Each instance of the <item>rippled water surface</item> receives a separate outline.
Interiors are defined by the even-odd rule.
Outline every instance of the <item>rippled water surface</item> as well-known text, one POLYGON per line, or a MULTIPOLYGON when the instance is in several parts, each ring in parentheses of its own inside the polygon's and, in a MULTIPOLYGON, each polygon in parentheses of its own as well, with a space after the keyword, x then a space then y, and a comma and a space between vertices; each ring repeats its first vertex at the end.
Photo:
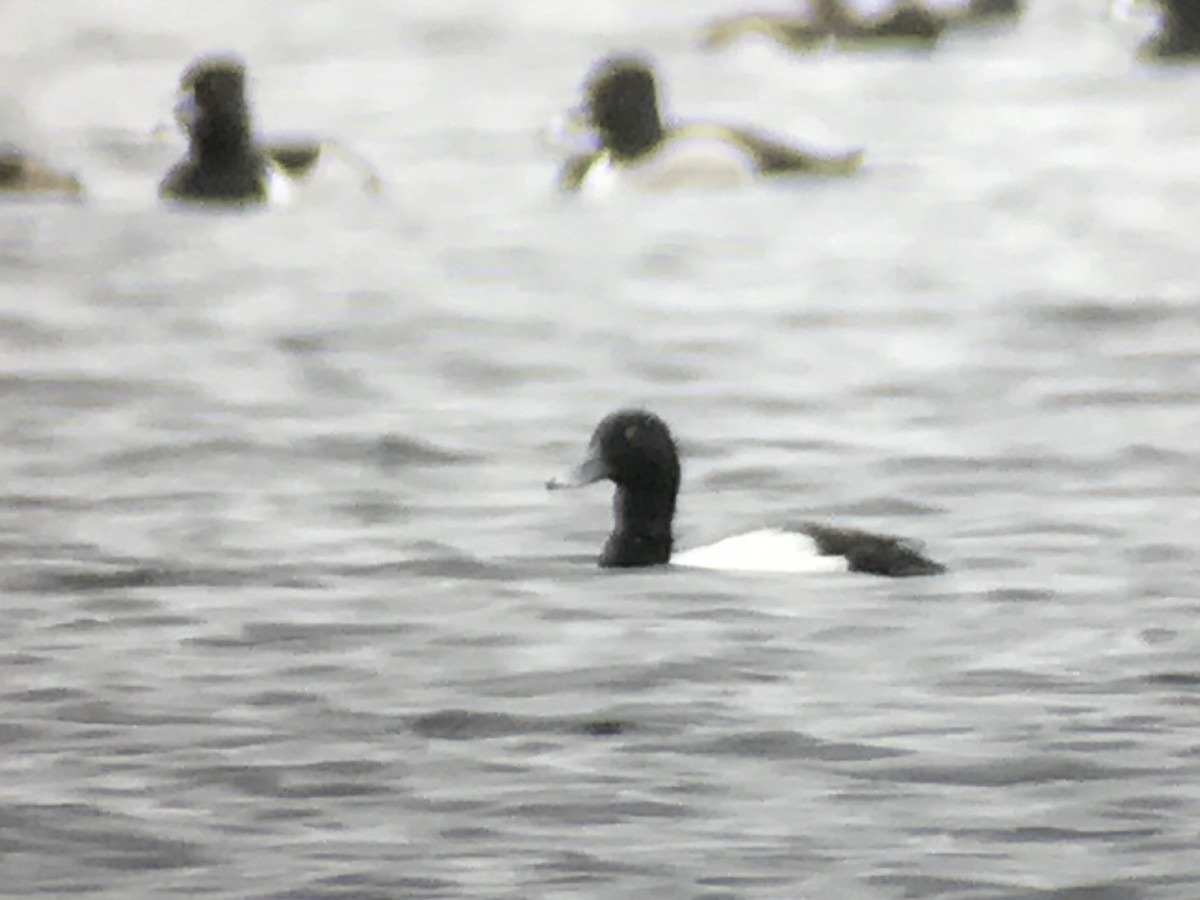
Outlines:
POLYGON ((1013 30, 952 36, 934 55, 789 57, 752 42, 716 56, 695 49, 697 27, 732 6, 712 0, 321 2, 9 2, 0 4, 3 135, 78 173, 90 187, 87 203, 0 206, 0 588, 0 893, 10 896, 325 898, 469 897, 900 898, 1200 898, 1200 481, 1200 277, 1195 250, 1200 70, 1150 71, 1132 63, 1136 33, 1082 0, 1040 0, 1013 30), (539 135, 595 58, 630 47, 655 53, 672 111, 754 124, 830 146, 865 145, 869 164, 858 180, 585 205, 554 195, 555 158, 539 135), (669 419, 686 453, 677 541, 682 547, 801 516, 915 536, 953 570, 941 579, 599 572, 592 562, 609 525, 608 490, 548 496, 543 481, 577 458, 600 415, 641 403, 669 419), (155 201, 155 184, 180 150, 148 136, 168 111, 178 73, 195 54, 223 47, 246 55, 260 131, 335 135, 371 159, 389 182, 384 199, 324 187, 287 210, 244 215, 169 212, 155 201))

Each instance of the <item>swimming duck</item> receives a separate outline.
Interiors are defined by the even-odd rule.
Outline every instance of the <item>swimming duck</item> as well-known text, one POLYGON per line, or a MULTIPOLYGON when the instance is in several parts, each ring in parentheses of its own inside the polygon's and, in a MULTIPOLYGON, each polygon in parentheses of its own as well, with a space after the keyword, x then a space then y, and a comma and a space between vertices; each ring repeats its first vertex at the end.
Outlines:
POLYGON ((159 187, 162 198, 189 203, 262 204, 277 200, 286 193, 286 176, 255 143, 245 93, 245 69, 241 61, 231 57, 207 57, 196 62, 185 71, 180 84, 183 97, 175 110, 189 140, 188 156, 169 171, 159 187))
POLYGON ((846 6, 841 0, 811 0, 811 14, 807 16, 784 14, 748 14, 718 20, 708 25, 702 34, 702 44, 711 49, 721 48, 748 34, 758 34, 792 50, 803 51, 816 49, 831 41, 840 49, 863 49, 881 46, 906 46, 929 49, 936 45, 948 25, 948 18, 912 0, 901 0, 877 17, 865 18, 846 6))
POLYGON ((645 410, 620 410, 602 419, 593 433, 586 458, 569 476, 547 482, 548 489, 576 487, 607 479, 615 483, 614 526, 599 560, 601 567, 641 567, 671 563, 677 566, 734 571, 787 572, 847 571, 894 577, 929 575, 945 572, 945 567, 927 557, 915 543, 899 537, 805 522, 792 528, 755 531, 677 554, 673 552, 672 526, 681 473, 677 447, 664 420, 645 410))
POLYGON ((357 172, 367 190, 377 194, 383 187, 379 178, 362 159, 335 141, 302 140, 261 143, 255 140, 245 95, 245 66, 234 57, 213 56, 199 59, 186 70, 180 82, 183 98, 176 108, 176 118, 189 142, 189 156, 170 171, 160 186, 160 195, 167 199, 198 203, 259 204, 289 199, 293 186, 313 173, 324 155, 339 156, 357 172))
POLYGON ((585 102, 577 114, 594 133, 598 145, 568 159, 560 172, 559 184, 564 190, 603 194, 618 188, 657 192, 696 187, 729 187, 752 182, 756 177, 800 174, 845 176, 853 173, 861 166, 862 150, 823 155, 794 148, 779 140, 752 131, 713 124, 689 123, 666 125, 660 116, 656 80, 649 63, 637 57, 606 58, 593 70, 585 85, 585 102))
POLYGON ((0 194, 30 196, 35 195, 77 198, 83 194, 83 186, 74 174, 57 170, 31 157, 14 146, 0 144, 0 194))
POLYGON ((864 18, 846 7, 840 0, 812 0, 810 15, 754 13, 719 19, 706 26, 701 35, 701 43, 709 49, 720 49, 749 34, 767 38, 788 49, 803 52, 818 49, 830 43, 841 49, 867 49, 883 46, 903 46, 930 49, 936 45, 945 31, 951 28, 992 24, 1019 17, 1021 10, 1021 0, 972 0, 962 9, 955 11, 936 11, 912 0, 903 0, 876 17, 864 18))

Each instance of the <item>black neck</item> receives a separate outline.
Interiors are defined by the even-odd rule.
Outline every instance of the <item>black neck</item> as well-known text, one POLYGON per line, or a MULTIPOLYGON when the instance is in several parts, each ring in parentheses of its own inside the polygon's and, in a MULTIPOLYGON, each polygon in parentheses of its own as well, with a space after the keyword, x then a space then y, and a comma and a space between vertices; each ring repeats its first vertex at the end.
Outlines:
POLYGON ((652 86, 647 94, 636 98, 638 102, 625 102, 609 117, 602 127, 604 143, 617 158, 631 159, 653 150, 664 138, 665 133, 660 117, 652 86))
POLYGON ((635 490, 619 485, 614 496, 614 528, 606 544, 600 564, 607 567, 637 567, 669 563, 672 548, 672 521, 675 509, 675 492, 655 489, 635 490))
POLYGON ((247 112, 244 105, 235 104, 205 113, 196 128, 193 143, 195 157, 200 164, 220 166, 230 161, 240 159, 253 151, 253 143, 247 112))

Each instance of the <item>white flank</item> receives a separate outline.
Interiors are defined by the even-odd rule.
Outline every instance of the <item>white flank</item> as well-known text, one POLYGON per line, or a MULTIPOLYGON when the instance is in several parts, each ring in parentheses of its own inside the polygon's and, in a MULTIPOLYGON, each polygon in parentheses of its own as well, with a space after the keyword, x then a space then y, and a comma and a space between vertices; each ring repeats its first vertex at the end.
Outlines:
POLYGON ((671 556, 671 564, 682 567, 741 572, 796 573, 845 572, 849 568, 846 559, 839 556, 820 556, 814 539, 805 534, 777 529, 765 529, 727 538, 710 545, 691 549, 671 556))
POLYGON ((605 150, 596 158, 588 169, 580 184, 580 193, 584 196, 594 199, 603 199, 621 193, 622 186, 621 170, 613 162, 609 153, 605 150))
POLYGON ((717 138, 697 137, 681 137, 667 142, 647 159, 626 165, 615 164, 607 152, 597 159, 583 180, 580 191, 586 196, 601 197, 623 192, 640 193, 667 193, 677 190, 700 189, 728 189, 752 183, 756 177, 755 162, 745 151, 728 141, 717 138))
POLYGON ((267 204, 272 207, 287 206, 291 204, 295 198, 295 185, 293 181, 280 166, 272 162, 268 161, 264 168, 264 173, 266 180, 267 204))

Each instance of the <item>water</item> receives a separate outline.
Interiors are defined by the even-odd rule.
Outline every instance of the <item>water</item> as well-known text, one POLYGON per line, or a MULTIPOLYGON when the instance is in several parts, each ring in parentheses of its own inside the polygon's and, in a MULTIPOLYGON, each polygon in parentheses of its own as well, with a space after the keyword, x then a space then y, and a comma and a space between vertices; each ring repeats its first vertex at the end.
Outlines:
POLYGON ((4 624, 0 636, 0 892, 7 896, 314 898, 478 897, 897 898, 1193 898, 1200 895, 1199 543, 1200 300, 1192 239, 1200 74, 1135 67, 1135 35, 1083 2, 1038 2, 1015 31, 954 38, 933 56, 791 58, 751 44, 714 57, 693 49, 696 28, 727 3, 366 2, 270 4, 80 1, 0 6, 7 135, 85 178, 89 203, 0 207, 0 520, 4 624), (629 47, 655 52, 673 111, 758 124, 832 146, 866 145, 869 165, 857 181, 585 205, 553 195, 554 161, 538 138, 595 58, 629 47), (576 458, 602 414, 643 403, 669 420, 685 448, 680 546, 802 516, 913 535, 953 569, 946 578, 897 582, 850 576, 779 577, 690 572, 599 573, 591 563, 608 529, 608 491, 548 496, 542 482, 576 458), (178 150, 145 139, 168 110, 176 76, 196 53, 226 47, 246 55, 263 132, 336 134, 386 173, 387 198, 331 194, 263 216, 167 213, 153 190, 178 150))

